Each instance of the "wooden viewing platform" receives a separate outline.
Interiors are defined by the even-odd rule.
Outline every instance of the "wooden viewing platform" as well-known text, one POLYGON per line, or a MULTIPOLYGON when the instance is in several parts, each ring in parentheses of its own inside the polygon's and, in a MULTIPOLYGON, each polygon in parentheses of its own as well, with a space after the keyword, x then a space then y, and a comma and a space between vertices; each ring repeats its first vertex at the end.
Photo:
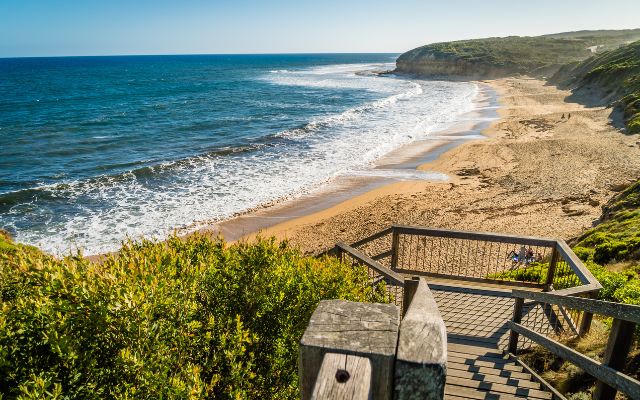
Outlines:
POLYGON ((534 346, 542 346, 552 353, 576 365, 598 379, 594 399, 614 399, 618 390, 633 399, 640 399, 640 382, 619 372, 631 347, 634 327, 640 322, 640 307, 593 300, 602 286, 562 240, 399 226, 395 226, 350 245, 339 243, 329 252, 354 266, 367 269, 373 285, 384 287, 390 301, 398 306, 398 320, 391 319, 367 332, 372 323, 367 312, 341 313, 343 320, 333 327, 312 319, 308 329, 315 332, 313 338, 306 333, 301 344, 301 370, 302 398, 426 399, 565 399, 562 395, 519 359, 518 355, 534 346), (613 317, 613 325, 603 362, 591 359, 561 344, 558 339, 587 334, 594 314, 613 317), (384 358, 387 366, 381 369, 379 348, 370 344, 376 342, 381 331, 385 332, 384 358), (354 379, 339 382, 339 376, 351 366, 358 366, 354 379), (330 340, 322 334, 323 329, 333 332, 330 340), (395 353, 390 345, 395 340, 398 344, 395 353))

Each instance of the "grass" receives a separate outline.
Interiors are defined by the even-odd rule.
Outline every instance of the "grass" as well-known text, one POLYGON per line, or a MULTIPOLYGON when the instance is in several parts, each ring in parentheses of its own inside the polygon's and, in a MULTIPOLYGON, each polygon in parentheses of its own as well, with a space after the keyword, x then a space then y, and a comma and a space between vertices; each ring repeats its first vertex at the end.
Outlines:
POLYGON ((222 240, 196 236, 183 240, 173 237, 163 244, 148 241, 125 243, 120 252, 97 264, 79 256, 57 259, 32 248, 15 244, 3 233, 0 254, 0 397, 5 399, 68 398, 151 398, 290 399, 299 397, 297 371, 298 343, 313 311, 320 300, 338 298, 356 301, 383 302, 383 288, 371 288, 366 271, 342 263, 333 258, 306 258, 283 242, 278 244, 274 239, 228 245, 222 240))

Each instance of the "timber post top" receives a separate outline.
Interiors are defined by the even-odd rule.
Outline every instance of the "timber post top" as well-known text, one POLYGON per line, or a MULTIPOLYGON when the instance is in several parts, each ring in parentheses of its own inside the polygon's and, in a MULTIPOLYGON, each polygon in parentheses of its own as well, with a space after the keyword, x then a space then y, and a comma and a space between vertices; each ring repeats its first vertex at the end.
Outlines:
POLYGON ((425 279, 407 281, 407 286, 412 295, 405 318, 401 320, 399 307, 393 304, 358 303, 338 300, 320 301, 300 342, 300 357, 299 362, 302 399, 366 398, 377 399, 401 399, 410 398, 443 399, 447 357, 446 328, 425 279))

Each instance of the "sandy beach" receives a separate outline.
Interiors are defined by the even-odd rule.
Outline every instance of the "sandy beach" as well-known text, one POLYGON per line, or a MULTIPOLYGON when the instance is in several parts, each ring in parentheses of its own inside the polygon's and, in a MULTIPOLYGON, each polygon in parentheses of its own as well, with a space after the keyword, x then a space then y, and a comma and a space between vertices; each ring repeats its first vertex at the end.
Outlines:
MULTIPOLYGON (((417 170, 447 174, 448 180, 439 182, 422 180, 398 182, 378 187, 363 193, 357 193, 325 208, 297 218, 292 218, 260 230, 259 234, 287 239, 307 253, 318 253, 339 241, 352 242, 394 224, 404 224, 466 230, 499 232, 571 239, 589 227, 599 218, 602 205, 626 184, 640 176, 640 149, 637 136, 626 136, 610 125, 610 110, 602 107, 588 107, 568 101, 569 91, 562 91, 538 79, 509 78, 484 82, 492 87, 499 95, 499 119, 483 132, 486 139, 467 141, 445 152, 432 161, 417 166, 417 170)), ((250 239, 258 232, 246 233, 242 239, 250 239)))

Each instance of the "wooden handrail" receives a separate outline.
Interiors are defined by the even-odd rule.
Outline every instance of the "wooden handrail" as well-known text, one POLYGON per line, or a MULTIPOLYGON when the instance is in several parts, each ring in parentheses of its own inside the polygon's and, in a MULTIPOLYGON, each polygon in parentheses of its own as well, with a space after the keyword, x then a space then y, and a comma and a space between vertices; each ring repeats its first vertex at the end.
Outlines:
POLYGON ((351 244, 350 246, 355 248, 367 243, 375 240, 392 233, 393 227, 390 227, 367 237, 351 244))
POLYGON ((612 368, 588 357, 560 343, 510 320, 508 326, 512 331, 522 335, 539 344, 554 354, 576 365, 595 378, 616 389, 621 391, 634 399, 640 399, 640 381, 639 381, 612 368))
POLYGON ((388 283, 402 287, 404 284, 404 279, 401 275, 382 265, 365 254, 358 250, 342 242, 338 242, 335 247, 347 253, 356 259, 382 275, 388 283))
POLYGON ((601 289, 602 287, 595 277, 569 247, 564 240, 556 240, 557 246, 556 248, 560 253, 562 257, 576 274, 583 285, 594 285, 601 289))
POLYGON ((570 308, 593 313, 640 324, 640 306, 610 302, 606 301, 584 298, 562 295, 555 292, 549 292, 545 293, 519 290, 512 290, 512 296, 516 298, 520 298, 532 300, 544 303, 564 306, 570 308))
POLYGON ((480 240, 504 243, 528 245, 546 247, 552 247, 556 246, 557 241, 552 239, 536 237, 521 236, 508 234, 498 234, 486 232, 480 232, 460 231, 436 228, 406 226, 402 225, 393 225, 392 228, 401 234, 420 235, 448 238, 475 240, 480 240))

